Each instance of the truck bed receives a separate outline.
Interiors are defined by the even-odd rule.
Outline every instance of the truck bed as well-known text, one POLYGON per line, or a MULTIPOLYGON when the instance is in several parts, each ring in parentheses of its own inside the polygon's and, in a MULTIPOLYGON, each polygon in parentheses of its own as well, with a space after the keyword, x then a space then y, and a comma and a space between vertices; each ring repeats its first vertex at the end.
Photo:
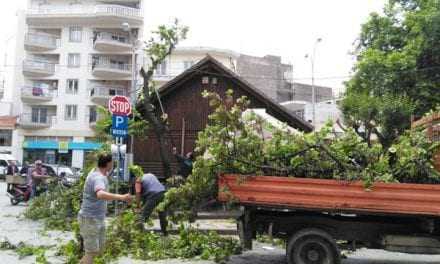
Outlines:
POLYGON ((226 174, 219 176, 219 200, 225 202, 232 200, 244 205, 276 207, 278 208, 323 211, 342 213, 365 213, 422 216, 429 216, 436 217, 440 216, 440 185, 389 183, 377 183, 367 190, 361 182, 352 182, 332 180, 296 178, 261 176, 250 176, 226 174))

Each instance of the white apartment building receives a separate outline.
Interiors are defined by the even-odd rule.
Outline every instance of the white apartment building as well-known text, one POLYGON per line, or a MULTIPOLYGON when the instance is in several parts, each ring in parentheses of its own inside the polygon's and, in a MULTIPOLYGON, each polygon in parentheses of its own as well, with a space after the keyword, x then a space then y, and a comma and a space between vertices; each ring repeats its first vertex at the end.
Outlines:
POLYGON ((160 65, 158 67, 153 78, 159 87, 179 75, 186 70, 190 68, 195 64, 207 56, 208 54, 213 57, 224 65, 232 71, 236 72, 237 59, 239 58, 240 54, 230 50, 214 48, 210 47, 177 47, 169 57, 160 65))
POLYGON ((291 97, 287 92, 291 91, 293 83, 292 77, 293 65, 282 63, 281 57, 277 56, 268 55, 261 57, 245 55, 234 51, 209 47, 177 47, 175 51, 159 66, 155 73, 154 78, 159 87, 170 80, 177 76, 208 55, 213 57, 229 69, 247 81, 275 101, 279 102, 288 101, 291 97))
MULTIPOLYGON (((63 164, 79 168, 83 167, 84 157, 87 152, 97 148, 101 145, 94 140, 94 128, 97 118, 96 105, 106 105, 112 95, 122 95, 131 96, 132 64, 133 43, 142 38, 144 21, 142 0, 28 0, 28 9, 20 13, 14 60, 13 98, 14 104, 12 114, 18 117, 17 137, 14 141, 13 154, 18 160, 29 161, 40 159, 48 163, 63 164)), ((142 65, 142 61, 138 59, 136 64, 142 65)))

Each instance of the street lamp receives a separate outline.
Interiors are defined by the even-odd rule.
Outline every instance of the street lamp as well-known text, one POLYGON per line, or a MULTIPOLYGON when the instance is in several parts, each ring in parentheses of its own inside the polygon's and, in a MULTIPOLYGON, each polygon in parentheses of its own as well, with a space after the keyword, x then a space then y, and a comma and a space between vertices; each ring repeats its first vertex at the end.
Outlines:
MULTIPOLYGON (((130 93, 129 93, 132 106, 135 107, 136 101, 136 77, 137 65, 136 60, 137 42, 134 37, 133 34, 132 29, 130 24, 126 22, 125 22, 121 25, 123 31, 128 33, 129 35, 129 40, 131 41, 132 47, 132 67, 131 86, 130 93)), ((130 154, 133 155, 134 139, 133 135, 131 138, 130 145, 130 154)), ((131 156, 131 158, 130 162, 132 162, 133 156, 131 156)), ((133 118, 134 120, 134 116, 133 114, 133 118)))
POLYGON ((316 124, 316 89, 314 81, 315 81, 314 72, 315 74, 315 61, 317 45, 318 43, 322 42, 322 38, 317 38, 314 44, 313 52, 311 58, 308 53, 307 55, 306 53, 305 58, 310 58, 311 62, 312 78, 312 125, 315 126, 316 124))

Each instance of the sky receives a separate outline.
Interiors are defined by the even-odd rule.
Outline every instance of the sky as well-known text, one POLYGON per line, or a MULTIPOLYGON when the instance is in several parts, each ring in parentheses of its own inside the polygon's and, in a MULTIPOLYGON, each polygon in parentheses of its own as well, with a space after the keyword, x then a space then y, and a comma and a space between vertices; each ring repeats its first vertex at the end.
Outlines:
MULTIPOLYGON (((355 61, 350 53, 353 49, 353 43, 359 35, 361 24, 365 22, 371 12, 380 12, 386 0, 228 0, 217 1, 199 0, 145 0, 145 8, 146 36, 159 25, 170 23, 176 18, 190 28, 187 40, 182 43, 183 46, 206 46, 227 49, 250 55, 263 56, 268 54, 281 56, 284 62, 292 63, 294 68, 294 78, 296 82, 311 83, 311 60, 304 58, 306 54, 313 53, 313 48, 317 38, 323 38, 316 48, 315 67, 315 84, 320 85, 325 85, 333 87, 339 91, 343 91, 343 81, 347 80, 355 61)), ((16 10, 26 8, 26 0, 15 0, 13 1, 1 1, 0 7, 0 58, 3 58, 7 40, 12 37, 9 42, 13 42, 16 34, 16 10)))

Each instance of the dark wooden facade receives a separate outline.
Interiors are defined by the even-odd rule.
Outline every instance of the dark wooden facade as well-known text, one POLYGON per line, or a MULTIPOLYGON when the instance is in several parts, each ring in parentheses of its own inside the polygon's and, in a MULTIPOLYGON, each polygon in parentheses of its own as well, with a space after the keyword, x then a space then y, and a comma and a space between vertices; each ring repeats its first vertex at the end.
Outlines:
MULTIPOLYGON (((160 90, 160 95, 162 104, 165 111, 168 114, 171 136, 170 142, 175 145, 180 153, 182 144, 182 136, 184 133, 184 153, 193 151, 198 132, 204 129, 208 122, 208 117, 212 110, 209 105, 208 100, 203 98, 201 94, 204 90, 216 92, 223 97, 228 88, 234 90, 234 99, 245 95, 250 101, 250 108, 265 108, 268 113, 291 126, 299 130, 308 132, 312 130, 311 125, 291 114, 285 109, 273 101, 229 70, 213 58, 208 55, 206 58, 165 85, 160 90)), ((160 176, 162 175, 162 168, 157 139, 152 133, 148 133, 148 140, 135 139, 134 146, 134 163, 143 167, 146 172, 151 172, 160 176)), ((172 157, 174 173, 178 165, 172 157)), ((172 156, 171 151, 172 146, 169 146, 170 151, 169 155, 172 156)), ((156 109, 160 109, 159 104, 156 109)))

